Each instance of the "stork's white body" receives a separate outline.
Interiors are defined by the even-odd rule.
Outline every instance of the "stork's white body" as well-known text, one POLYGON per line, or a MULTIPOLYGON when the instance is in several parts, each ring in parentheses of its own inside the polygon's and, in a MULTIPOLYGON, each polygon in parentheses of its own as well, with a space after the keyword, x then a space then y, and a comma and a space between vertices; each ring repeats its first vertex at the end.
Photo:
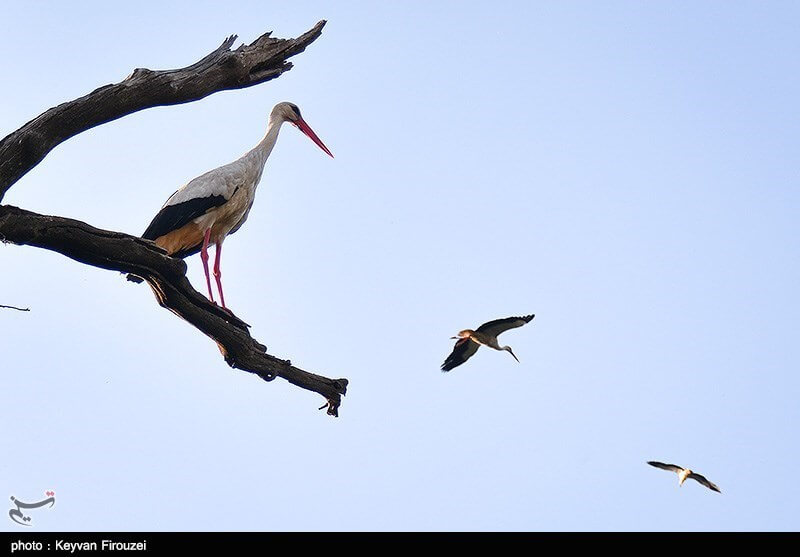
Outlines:
POLYGON ((216 256, 213 270, 222 306, 226 307, 222 291, 220 263, 222 245, 226 237, 239 229, 246 220, 254 201, 257 187, 261 179, 266 162, 276 143, 281 126, 286 121, 296 126, 329 155, 333 155, 304 121, 296 105, 286 102, 276 104, 270 115, 266 134, 256 146, 237 160, 198 176, 180 188, 168 199, 142 236, 154 242, 172 256, 185 257, 201 251, 210 300, 214 300, 211 288, 207 249, 210 244, 216 244, 216 256))
POLYGON ((210 229, 210 243, 219 245, 225 237, 239 228, 246 220, 254 201, 257 187, 260 182, 266 162, 274 147, 283 121, 274 122, 271 118, 267 133, 258 145, 237 160, 196 177, 178 190, 167 201, 161 209, 202 200, 208 200, 210 205, 215 198, 225 200, 222 204, 211 207, 182 227, 174 230, 155 241, 172 255, 185 250, 195 248, 202 242, 205 231, 210 229))

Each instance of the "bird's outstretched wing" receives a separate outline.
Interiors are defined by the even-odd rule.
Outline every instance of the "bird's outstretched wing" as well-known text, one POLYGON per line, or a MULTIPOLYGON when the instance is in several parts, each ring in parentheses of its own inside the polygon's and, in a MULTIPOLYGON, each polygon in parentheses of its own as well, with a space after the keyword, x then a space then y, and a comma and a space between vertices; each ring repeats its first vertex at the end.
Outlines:
POLYGON ((683 468, 679 466, 672 464, 667 464, 656 461, 647 461, 648 464, 652 466, 677 473, 683 470, 683 468))
POLYGON ((467 338, 463 338, 458 340, 455 344, 454 348, 441 367, 442 372, 446 372, 462 364, 475 354, 480 345, 467 338))
POLYGON ((519 327, 531 321, 536 315, 533 314, 525 316, 519 316, 493 320, 485 323, 478 327, 477 332, 484 333, 495 337, 507 330, 519 327))
POLYGON ((695 480, 701 484, 716 492, 721 493, 721 490, 714 484, 708 480, 703 476, 699 474, 692 472, 687 477, 695 480))

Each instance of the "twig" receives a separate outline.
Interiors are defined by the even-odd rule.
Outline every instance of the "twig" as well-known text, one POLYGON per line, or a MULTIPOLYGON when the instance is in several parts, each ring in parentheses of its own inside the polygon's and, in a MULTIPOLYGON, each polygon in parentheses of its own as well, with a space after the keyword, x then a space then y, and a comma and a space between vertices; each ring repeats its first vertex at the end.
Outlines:
POLYGON ((16 311, 29 312, 31 308, 20 308, 15 306, 5 305, 0 305, 0 308, 11 309, 18 310, 16 311))

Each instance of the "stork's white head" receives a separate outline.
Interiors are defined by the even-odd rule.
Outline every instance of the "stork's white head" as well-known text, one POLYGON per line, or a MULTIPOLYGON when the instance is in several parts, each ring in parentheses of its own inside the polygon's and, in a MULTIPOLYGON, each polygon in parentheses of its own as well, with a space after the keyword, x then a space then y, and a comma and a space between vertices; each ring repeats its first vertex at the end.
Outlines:
POLYGON ((324 151, 333 158, 333 155, 305 121, 301 115, 300 110, 294 103, 288 102, 280 102, 274 106, 270 115, 270 123, 282 124, 284 122, 289 122, 295 126, 319 146, 324 151))
POLYGON ((288 102, 280 102, 274 106, 270 115, 270 120, 277 120, 294 123, 297 120, 302 118, 299 108, 294 103, 288 102))

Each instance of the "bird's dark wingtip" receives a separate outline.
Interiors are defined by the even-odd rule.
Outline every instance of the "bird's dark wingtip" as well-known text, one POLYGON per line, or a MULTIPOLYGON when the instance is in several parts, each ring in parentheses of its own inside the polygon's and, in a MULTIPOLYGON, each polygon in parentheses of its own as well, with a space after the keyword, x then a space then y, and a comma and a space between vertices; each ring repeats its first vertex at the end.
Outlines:
POLYGON ((448 360, 444 362, 440 368, 442 372, 448 372, 450 371, 459 365, 459 363, 454 363, 448 360))

